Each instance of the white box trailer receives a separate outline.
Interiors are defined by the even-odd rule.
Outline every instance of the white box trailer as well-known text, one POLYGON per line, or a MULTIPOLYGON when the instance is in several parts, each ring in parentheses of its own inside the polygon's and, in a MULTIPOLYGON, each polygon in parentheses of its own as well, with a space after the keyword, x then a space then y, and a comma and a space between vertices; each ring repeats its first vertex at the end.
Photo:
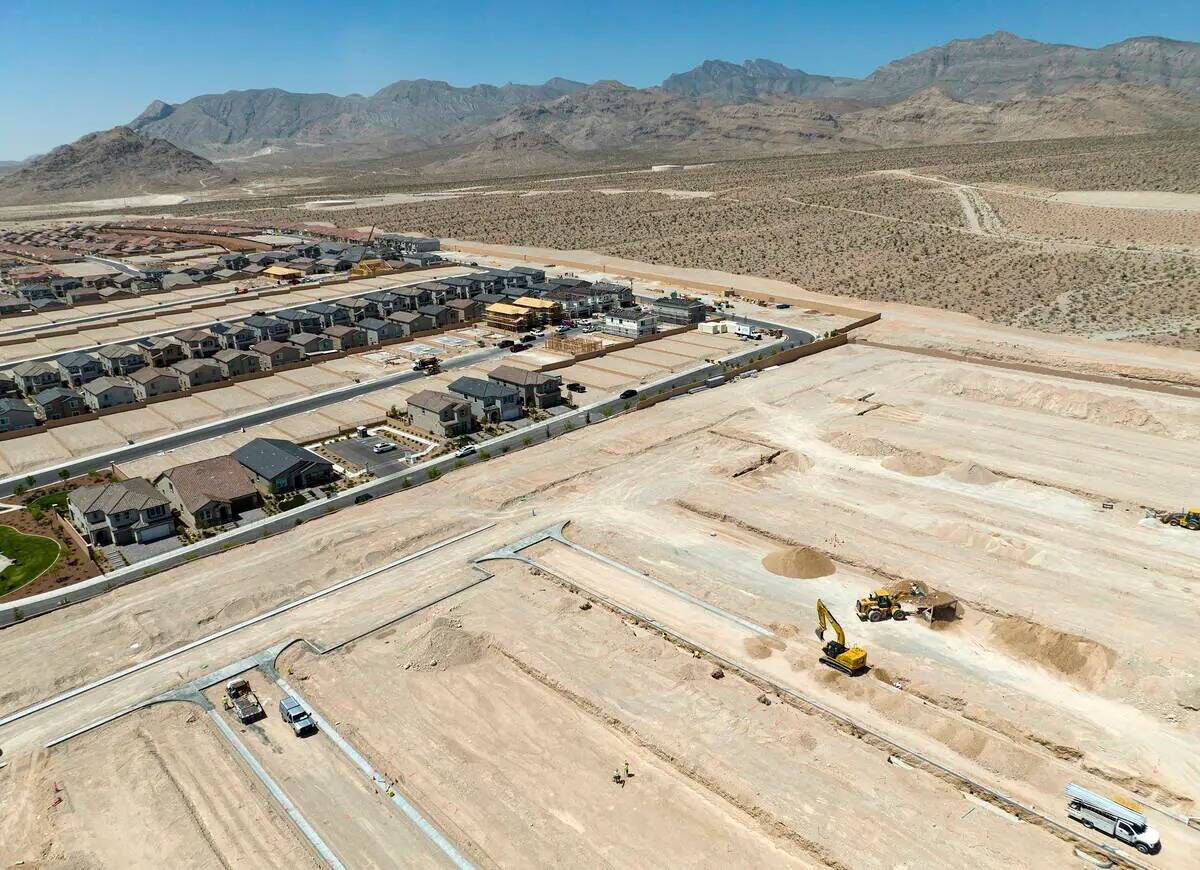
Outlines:
POLYGON ((1148 825, 1145 815, 1139 810, 1115 800, 1096 793, 1074 783, 1069 783, 1064 790, 1069 802, 1067 813, 1069 817, 1081 823, 1088 828, 1098 830, 1134 847, 1142 854, 1155 854, 1161 849, 1160 833, 1148 825))

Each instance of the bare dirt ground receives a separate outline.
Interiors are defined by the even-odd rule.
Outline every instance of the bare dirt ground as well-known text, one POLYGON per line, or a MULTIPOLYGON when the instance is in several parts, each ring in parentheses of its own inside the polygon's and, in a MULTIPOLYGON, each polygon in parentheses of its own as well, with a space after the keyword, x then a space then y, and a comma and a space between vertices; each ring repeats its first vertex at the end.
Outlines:
POLYGON ((885 866, 867 855, 886 847, 895 861, 934 867, 958 866, 959 858, 933 841, 949 837, 974 854, 977 867, 1009 866, 1045 855, 1066 856, 1064 845, 1037 831, 1028 843, 1010 838, 1013 822, 986 811, 974 812, 954 790, 936 781, 894 776, 885 758, 863 758, 852 736, 828 731, 791 707, 755 703, 760 689, 735 677, 711 680, 711 666, 602 609, 579 610, 583 601, 517 565, 500 566, 498 578, 463 600, 356 645, 352 653, 319 659, 305 653, 285 659, 313 702, 354 729, 354 738, 379 768, 387 771, 470 851, 499 866, 597 863, 627 866, 885 866), (871 804, 893 819, 886 834, 840 823, 839 812, 847 804, 871 804), (632 776, 622 786, 611 778, 628 763, 632 776), (543 779, 546 768, 557 772, 552 783, 543 779), (394 690, 377 692, 381 681, 394 690))
MULTIPOLYGON (((565 579, 644 614, 781 686, 810 696, 1069 825, 1060 792, 1072 780, 1180 815, 1198 815, 1200 691, 1190 650, 1200 606, 1199 538, 1143 518, 1142 505, 1176 509, 1195 498, 1187 476, 1200 426, 1195 399, 851 344, 710 392, 677 400, 459 471, 427 486, 328 516, 279 537, 205 559, 0 633, 0 657, 10 665, 0 706, 9 711, 485 521, 496 528, 314 604, 0 729, 7 759, 25 757, 36 743, 279 640, 301 636, 331 644, 471 581, 470 558, 566 519, 570 539, 646 574, 629 575, 561 545, 541 545, 529 553, 565 579), (937 630, 922 623, 858 623, 852 600, 883 584, 919 580, 962 599, 964 618, 937 630), (811 636, 816 597, 828 603, 875 669, 862 679, 843 678, 816 662, 820 647, 811 636), (772 555, 803 546, 826 568, 780 576, 763 565, 810 565, 772 555)), ((510 563, 491 563, 495 578, 333 656, 284 659, 303 692, 465 852, 485 863, 555 862, 672 863, 654 846, 667 836, 681 862, 707 865, 782 863, 838 867, 963 866, 1059 866, 1069 860, 1069 847, 1051 832, 971 803, 950 782, 888 763, 888 751, 796 709, 732 673, 713 681, 712 666, 596 605, 588 611, 554 579, 510 563), (622 788, 610 774, 627 760, 636 776, 622 788), (842 806, 854 806, 861 825, 836 824, 842 806)), ((1199 846, 1195 832, 1151 808, 1166 845, 1154 866, 1187 868, 1199 846)), ((1143 371, 1196 359, 1186 352, 1129 347, 1118 362, 1143 371)), ((1063 354, 1083 354, 1087 343, 1058 340, 1063 354)), ((341 821, 327 816, 320 824, 344 834, 341 821)))
POLYGON ((146 710, 78 740, 62 749, 21 759, 0 774, 0 803, 6 808, 0 819, 0 861, 4 866, 77 867, 173 867, 244 866, 311 869, 322 865, 259 783, 244 769, 204 714, 195 705, 171 704, 146 710))

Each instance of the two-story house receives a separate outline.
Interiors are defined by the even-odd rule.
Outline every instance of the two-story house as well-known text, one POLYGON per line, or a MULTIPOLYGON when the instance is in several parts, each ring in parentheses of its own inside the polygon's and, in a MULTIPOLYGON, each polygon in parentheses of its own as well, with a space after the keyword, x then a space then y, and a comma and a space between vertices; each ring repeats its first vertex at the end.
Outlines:
POLYGON ((556 406, 562 403, 563 399, 561 391, 563 380, 561 375, 551 374, 510 365, 502 364, 488 373, 488 380, 519 390, 521 404, 528 408, 532 407, 541 409, 556 406))
POLYGON ((266 340, 253 345, 249 350, 258 357, 260 370, 266 371, 279 368, 293 363, 300 362, 303 358, 303 352, 293 344, 270 340, 266 340))
POLYGON ((17 365, 11 370, 24 395, 32 396, 42 391, 61 384, 62 375, 57 366, 43 361, 29 361, 17 365))
POLYGON ((186 357, 190 359, 203 359, 212 357, 221 347, 221 343, 217 335, 208 330, 196 329, 187 329, 176 334, 176 338, 182 343, 186 357))
POLYGON ((168 499, 143 478, 133 478, 123 481, 82 487, 72 491, 67 498, 70 520, 87 542, 95 546, 124 545, 157 541, 174 534, 174 524, 168 499))
POLYGON ((37 416, 34 408, 23 400, 15 398, 0 398, 0 433, 15 431, 33 427, 37 425, 37 416))
POLYGON ((83 398, 75 391, 61 386, 54 386, 34 394, 32 398, 37 418, 44 421, 64 419, 89 413, 88 407, 83 398))
POLYGON ((143 402, 157 396, 174 394, 181 392, 181 386, 178 375, 174 370, 163 367, 147 367, 136 372, 129 377, 138 400, 143 402))
POLYGON ((478 420, 495 423, 521 418, 520 392, 512 386, 478 378, 463 376, 448 384, 447 391, 469 403, 473 416, 478 420))
POLYGON ((321 317, 322 329, 338 325, 348 325, 351 321, 351 316, 348 310, 331 304, 319 302, 306 306, 306 310, 321 317))
POLYGON ((188 390, 223 381, 225 376, 219 363, 212 359, 185 359, 175 364, 171 369, 176 372, 181 387, 188 390))
POLYGON ((213 359, 220 367, 224 377, 228 379, 258 372, 261 368, 259 357, 252 351, 234 349, 230 348, 219 351, 214 355, 213 359))
POLYGON ((475 428, 470 404, 462 399, 440 391, 428 390, 421 390, 409 397, 406 402, 408 420, 415 427, 442 439, 459 437, 470 433, 475 428))
POLYGON ((137 396, 133 382, 129 377, 103 376, 90 381, 82 386, 80 391, 89 409, 93 411, 97 411, 113 407, 137 403, 137 396))
POLYGON ((106 373, 111 376, 117 376, 128 375, 146 366, 146 362, 139 348, 127 345, 115 344, 100 348, 96 353, 106 373))
POLYGON ((158 336, 146 340, 142 346, 142 354, 148 365, 152 367, 167 367, 185 358, 186 355, 183 342, 174 336, 158 336))
POLYGON ((61 373, 63 381, 73 387, 79 387, 104 375, 104 370, 99 360, 93 355, 79 351, 67 353, 59 357, 54 361, 61 373))

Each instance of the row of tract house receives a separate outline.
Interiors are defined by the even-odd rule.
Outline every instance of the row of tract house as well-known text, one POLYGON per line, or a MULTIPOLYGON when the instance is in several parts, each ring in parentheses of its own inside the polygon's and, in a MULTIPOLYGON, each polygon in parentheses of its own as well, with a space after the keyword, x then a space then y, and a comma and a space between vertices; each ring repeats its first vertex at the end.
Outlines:
POLYGON ((72 351, 51 360, 28 361, 0 372, 0 432, 16 431, 52 421, 173 394, 262 371, 277 370, 317 355, 377 345, 479 319, 482 306, 473 299, 451 296, 456 290, 425 285, 387 289, 303 307, 253 315, 239 320, 147 339, 137 344, 117 344, 90 351, 72 351))
POLYGON ((264 498, 329 483, 335 476, 331 462, 304 448, 284 440, 259 438, 248 442, 229 456, 222 456, 182 465, 162 472, 153 482, 141 477, 73 489, 68 498, 69 519, 87 543, 96 546, 146 544, 175 535, 177 523, 193 530, 219 527, 234 522, 261 506, 264 498))
POLYGON ((466 376, 453 380, 445 390, 421 390, 407 399, 407 414, 409 422, 416 428, 443 439, 465 436, 476 430, 481 423, 493 425, 518 419, 532 409, 547 409, 563 403, 562 376, 502 364, 491 371, 486 379, 466 376))
POLYGON ((284 249, 246 253, 233 252, 219 256, 214 261, 173 266, 163 262, 147 262, 127 272, 118 271, 81 277, 62 276, 49 269, 22 277, 9 287, 0 287, 0 315, 42 311, 89 303, 188 288, 209 283, 228 282, 258 278, 285 280, 313 275, 345 273, 375 275, 416 266, 428 266, 440 261, 438 240, 385 233, 374 246, 335 241, 305 240, 284 249))

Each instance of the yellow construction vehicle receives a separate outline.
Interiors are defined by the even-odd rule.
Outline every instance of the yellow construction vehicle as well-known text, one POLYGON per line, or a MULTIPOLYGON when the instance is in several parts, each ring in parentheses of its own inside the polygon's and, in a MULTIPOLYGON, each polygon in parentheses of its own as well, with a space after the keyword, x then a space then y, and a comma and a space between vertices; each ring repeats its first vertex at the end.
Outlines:
POLYGON ((869 593, 867 597, 856 599, 856 613, 860 621, 880 622, 890 619, 903 620, 908 616, 897 598, 891 595, 887 589, 880 589, 874 592, 869 593))
POLYGON ((1159 518, 1162 523, 1186 528, 1195 531, 1200 530, 1200 508, 1191 508, 1184 511, 1165 513, 1159 515, 1159 518))
POLYGON ((824 640, 824 633, 828 627, 832 627, 836 634, 836 639, 825 643, 820 661, 835 669, 852 676, 868 671, 866 651, 859 647, 847 647, 845 635, 840 623, 836 620, 822 601, 818 598, 817 607, 819 626, 815 632, 819 640, 824 640))

